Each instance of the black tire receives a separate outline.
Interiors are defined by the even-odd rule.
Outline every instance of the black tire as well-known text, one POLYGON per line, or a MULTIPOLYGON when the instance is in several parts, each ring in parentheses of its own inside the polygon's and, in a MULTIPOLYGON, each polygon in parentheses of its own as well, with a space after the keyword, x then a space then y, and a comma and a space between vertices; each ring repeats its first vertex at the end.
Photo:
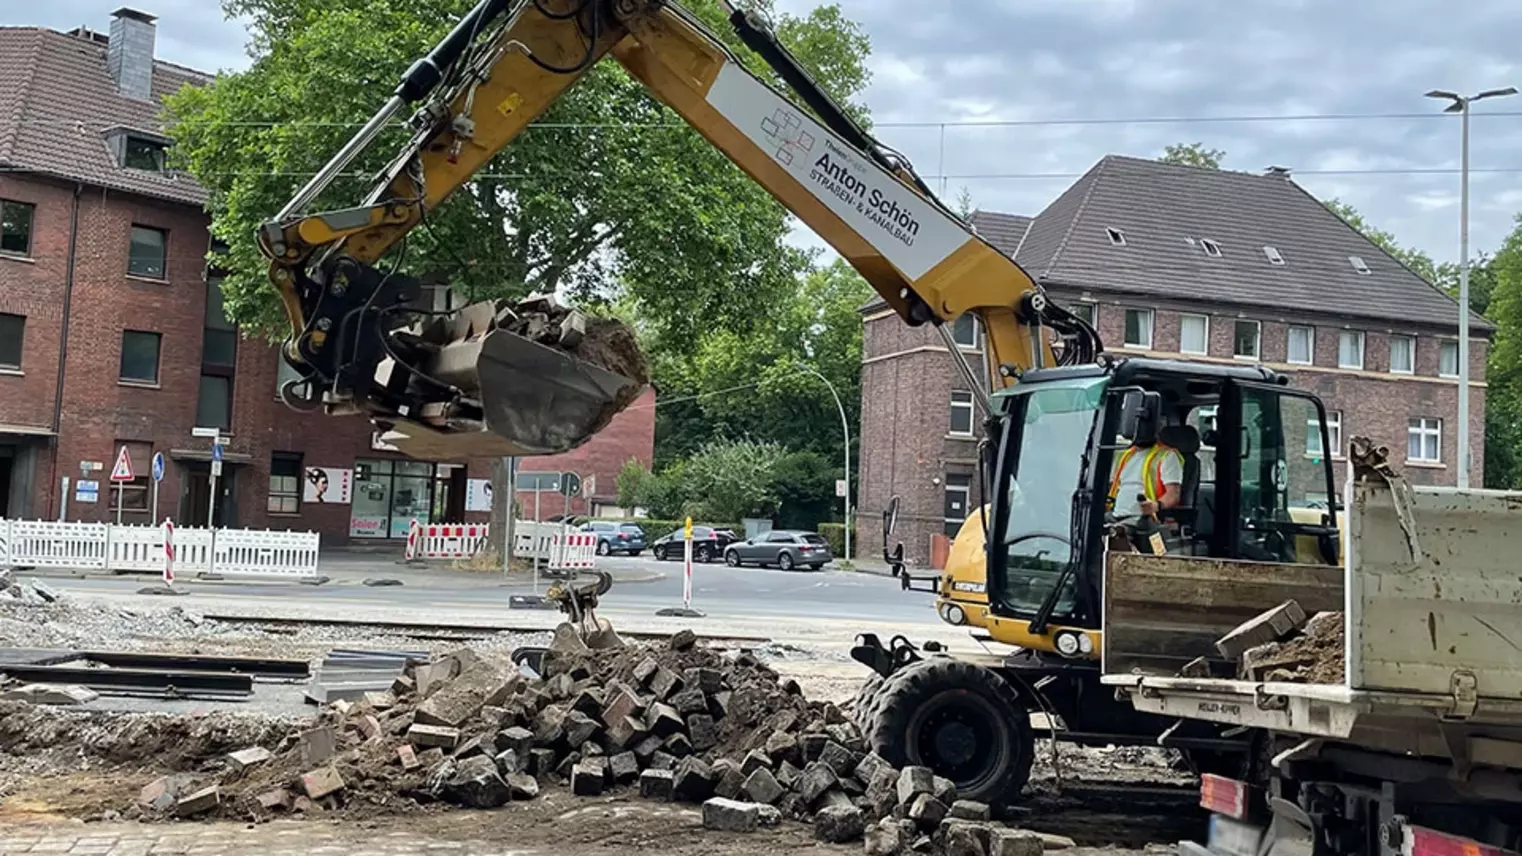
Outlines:
POLYGON ((792 556, 788 551, 784 550, 778 555, 778 568, 784 571, 789 571, 793 569, 794 563, 792 556))
POLYGON ((809 568, 813 571, 819 571, 823 569, 824 565, 819 563, 814 563, 809 565, 809 568))
POLYGON ((634 550, 630 550, 628 554, 631 558, 640 556, 643 551, 638 549, 634 550))
POLYGON ((731 550, 725 551, 725 561, 727 566, 736 568, 741 567, 741 562, 737 551, 731 550))
POLYGON ((653 555, 658 561, 665 561, 667 558, 667 552, 664 546, 654 548, 653 555))
POLYGON ((958 798, 998 805, 1016 801, 1028 780, 1034 753, 1034 737, 1027 708, 1014 688, 995 671, 948 657, 933 657, 902 668, 887 681, 879 694, 869 739, 872 749, 894 766, 923 765, 956 784, 958 798))
POLYGON ((712 553, 712 548, 705 544, 695 548, 695 559, 700 563, 707 564, 711 562, 713 558, 712 553))
POLYGON ((870 728, 875 723, 876 709, 876 700, 885 682, 885 678, 873 671, 860 688, 852 704, 852 718, 860 733, 870 742, 871 737, 870 728))
POLYGON ((598 556, 608 556, 611 552, 611 547, 608 541, 604 540, 599 540, 596 551, 598 556))

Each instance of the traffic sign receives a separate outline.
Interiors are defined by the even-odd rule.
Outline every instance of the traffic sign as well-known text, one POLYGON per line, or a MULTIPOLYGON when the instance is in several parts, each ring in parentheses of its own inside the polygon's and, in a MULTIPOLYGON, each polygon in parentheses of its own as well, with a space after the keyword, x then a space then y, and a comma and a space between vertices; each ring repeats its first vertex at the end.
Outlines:
POLYGON ((211 461, 211 474, 215 477, 219 477, 222 475, 223 467, 223 461, 219 459, 211 461))
POLYGON ((561 480, 560 491, 562 495, 568 498, 572 498, 580 495, 582 483, 580 476, 575 473, 568 472, 562 474, 561 480))
POLYGON ((124 482, 131 481, 135 478, 129 452, 126 446, 122 446, 110 476, 111 482, 124 482))
POLYGON ((151 473, 153 481, 157 482, 162 481, 165 471, 165 458, 162 452, 156 452, 152 458, 151 473))
POLYGON ((846 497, 848 490, 848 485, 846 479, 837 479, 835 485, 835 497, 842 498, 846 497))
POLYGON ((223 461, 223 445, 219 442, 214 442, 212 448, 212 461, 215 463, 219 463, 223 461))

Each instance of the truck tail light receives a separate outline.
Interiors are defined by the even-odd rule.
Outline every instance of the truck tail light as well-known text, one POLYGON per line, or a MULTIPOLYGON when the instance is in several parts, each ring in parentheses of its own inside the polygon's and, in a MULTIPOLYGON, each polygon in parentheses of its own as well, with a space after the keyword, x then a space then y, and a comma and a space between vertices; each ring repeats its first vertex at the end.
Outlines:
POLYGON ((1421 827, 1407 826, 1407 840, 1404 852, 1410 856, 1518 856, 1515 852, 1479 843, 1463 837, 1449 835, 1421 827))
POLYGON ((1240 781, 1212 774, 1201 774, 1201 806, 1207 810, 1237 820, 1246 820, 1249 785, 1240 781))

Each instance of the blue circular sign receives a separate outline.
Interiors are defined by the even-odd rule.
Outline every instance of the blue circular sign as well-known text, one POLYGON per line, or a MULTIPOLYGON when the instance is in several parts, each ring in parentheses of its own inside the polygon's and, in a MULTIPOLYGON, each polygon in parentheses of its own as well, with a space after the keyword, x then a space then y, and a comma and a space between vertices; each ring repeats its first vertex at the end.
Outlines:
POLYGON ((165 458, 162 452, 156 452, 152 458, 151 471, 152 479, 157 482, 162 480, 165 470, 165 458))

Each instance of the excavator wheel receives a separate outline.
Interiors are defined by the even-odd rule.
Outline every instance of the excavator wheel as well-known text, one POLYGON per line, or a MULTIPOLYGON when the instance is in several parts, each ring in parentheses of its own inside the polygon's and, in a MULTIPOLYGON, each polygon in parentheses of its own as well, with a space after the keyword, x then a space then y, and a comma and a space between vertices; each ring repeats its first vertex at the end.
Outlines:
POLYGON ((874 716, 866 736, 873 750, 896 767, 911 765, 927 766, 956 785, 958 797, 998 805, 1016 801, 1028 780, 1034 754, 1034 736, 1026 706, 1012 685, 993 670, 940 655, 905 666, 884 682, 876 698, 874 716))
POLYGON ((873 671, 863 684, 856 695, 851 708, 853 721, 864 738, 870 739, 870 728, 875 720, 875 700, 886 680, 882 675, 873 671))

